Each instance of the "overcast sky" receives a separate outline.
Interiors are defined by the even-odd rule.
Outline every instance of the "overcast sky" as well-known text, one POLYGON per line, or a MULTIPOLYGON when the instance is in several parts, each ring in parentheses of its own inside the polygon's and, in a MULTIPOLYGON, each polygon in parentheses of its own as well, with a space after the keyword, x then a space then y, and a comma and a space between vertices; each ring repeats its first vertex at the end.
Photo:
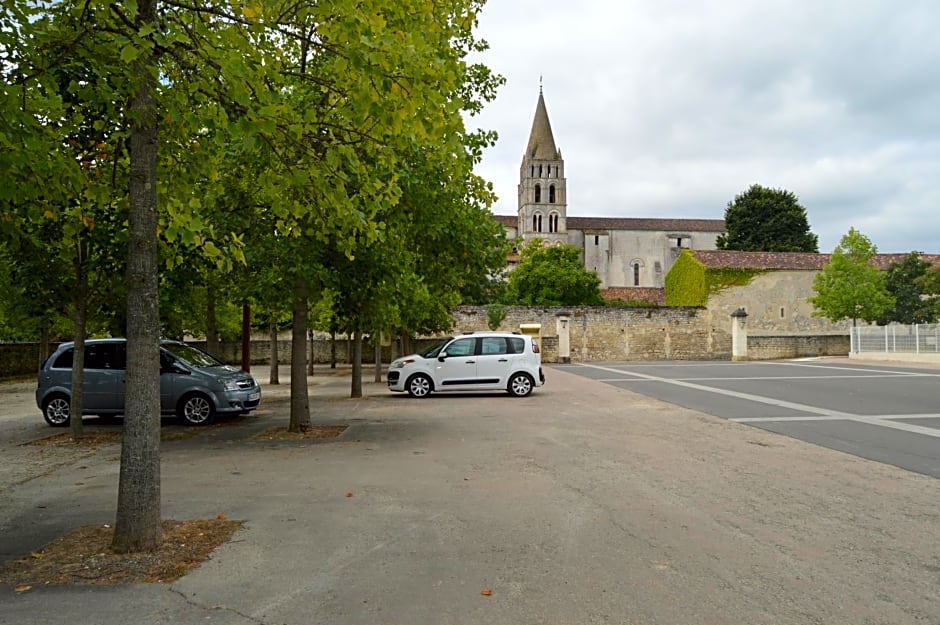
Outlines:
POLYGON ((863 232, 884 252, 940 251, 940 3, 935 0, 581 0, 571 3, 548 0, 490 0, 483 9, 478 32, 492 47, 479 59, 508 80, 494 101, 470 123, 499 132, 498 146, 488 150, 478 173, 493 183, 500 198, 492 212, 516 215, 519 170, 537 102, 540 76, 556 143, 566 163, 569 216, 723 218, 727 203, 754 183, 793 191, 807 210, 811 230, 819 235, 820 251, 831 251, 851 226, 863 232))

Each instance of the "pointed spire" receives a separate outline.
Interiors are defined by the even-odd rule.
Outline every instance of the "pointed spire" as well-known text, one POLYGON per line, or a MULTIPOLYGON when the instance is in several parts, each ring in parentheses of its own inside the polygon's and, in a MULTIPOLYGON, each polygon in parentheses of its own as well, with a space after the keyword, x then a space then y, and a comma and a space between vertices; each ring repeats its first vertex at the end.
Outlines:
POLYGON ((540 76, 540 91, 534 119, 526 151, 525 158, 534 159, 554 160, 559 158, 547 112, 542 91, 541 80, 540 76))

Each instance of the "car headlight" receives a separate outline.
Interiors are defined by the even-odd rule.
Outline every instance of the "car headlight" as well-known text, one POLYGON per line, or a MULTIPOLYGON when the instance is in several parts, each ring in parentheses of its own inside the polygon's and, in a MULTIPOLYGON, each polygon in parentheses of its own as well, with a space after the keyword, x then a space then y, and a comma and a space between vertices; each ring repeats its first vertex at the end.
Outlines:
POLYGON ((232 391, 239 390, 238 380, 228 380, 223 382, 223 387, 225 391, 232 391))
POLYGON ((390 368, 397 369, 403 368, 406 364, 410 364, 416 361, 413 359, 401 359, 393 362, 390 366, 390 368))

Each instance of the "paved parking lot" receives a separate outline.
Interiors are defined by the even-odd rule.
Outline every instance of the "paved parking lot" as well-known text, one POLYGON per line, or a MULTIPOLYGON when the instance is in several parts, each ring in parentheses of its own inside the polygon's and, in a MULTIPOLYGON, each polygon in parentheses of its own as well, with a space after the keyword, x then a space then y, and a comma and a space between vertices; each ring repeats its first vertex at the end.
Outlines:
MULTIPOLYGON (((20 593, 0 585, 0 625, 102 625, 213 624, 358 625, 369 623, 424 625, 628 625, 783 625, 940 624, 937 595, 940 480, 796 440, 632 392, 668 386, 705 397, 742 400, 682 385, 722 385, 697 378, 715 377, 721 363, 711 363, 712 370, 678 373, 669 386, 658 366, 546 367, 547 384, 521 400, 502 393, 439 395, 416 401, 365 379, 363 399, 348 400, 350 377, 323 372, 310 379, 310 402, 314 423, 349 426, 340 438, 321 441, 276 441, 255 436, 289 420, 288 388, 265 385, 264 405, 250 418, 161 445, 163 517, 170 519, 226 517, 246 521, 243 529, 198 569, 169 585, 38 587, 20 593)), ((113 523, 120 453, 116 444, 78 455, 22 443, 51 433, 31 401, 32 383, 0 390, 0 562, 38 552, 45 543, 77 526, 113 523)), ((793 407, 753 402, 751 416, 793 416, 793 407)), ((726 366, 724 377, 752 377, 760 365, 726 366)))
POLYGON ((875 460, 934 477, 940 476, 940 370, 892 365, 858 364, 847 359, 821 360, 746 362, 696 362, 581 364, 568 366, 565 370, 655 398, 865 458, 875 460))

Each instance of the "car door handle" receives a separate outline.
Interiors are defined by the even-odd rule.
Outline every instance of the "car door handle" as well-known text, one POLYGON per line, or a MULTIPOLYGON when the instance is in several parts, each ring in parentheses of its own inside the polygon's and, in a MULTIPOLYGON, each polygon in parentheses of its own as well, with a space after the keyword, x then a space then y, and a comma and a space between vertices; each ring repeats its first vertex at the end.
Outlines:
POLYGON ((508 359, 502 358, 504 359, 499 359, 498 362, 508 362, 508 359))
POLYGON ((466 364, 475 364, 475 361, 473 360, 469 360, 464 363, 466 364))

